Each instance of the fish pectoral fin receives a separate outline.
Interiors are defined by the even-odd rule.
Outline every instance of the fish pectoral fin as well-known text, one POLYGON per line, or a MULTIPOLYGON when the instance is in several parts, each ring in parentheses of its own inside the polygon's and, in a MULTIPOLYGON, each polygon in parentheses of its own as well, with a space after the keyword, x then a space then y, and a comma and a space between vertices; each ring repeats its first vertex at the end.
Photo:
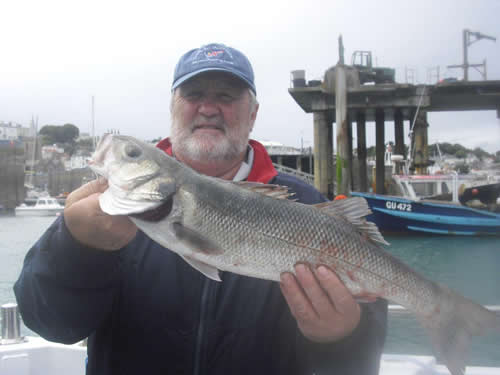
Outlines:
POLYGON ((178 222, 174 222, 172 225, 173 232, 177 240, 181 241, 183 244, 195 252, 200 252, 205 254, 214 255, 222 254, 223 252, 218 245, 209 239, 203 236, 197 232, 185 226, 178 222))
POLYGON ((385 240, 374 223, 366 221, 365 216, 366 216, 372 213, 365 199, 361 197, 354 197, 335 201, 331 201, 315 204, 314 207, 318 209, 323 213, 335 217, 341 216, 357 228, 358 232, 363 235, 372 242, 385 244, 386 245, 390 245, 385 240))
POLYGON ((219 270, 216 268, 212 266, 202 262, 185 256, 181 256, 185 261, 198 271, 200 272, 207 277, 215 281, 217 281, 221 282, 222 280, 220 279, 219 270))
POLYGON ((234 184, 244 189, 248 190, 264 195, 277 199, 287 199, 295 195, 295 193, 290 192, 288 187, 280 185, 268 184, 261 183, 257 182, 243 181, 239 181, 235 182, 231 181, 230 183, 234 184))

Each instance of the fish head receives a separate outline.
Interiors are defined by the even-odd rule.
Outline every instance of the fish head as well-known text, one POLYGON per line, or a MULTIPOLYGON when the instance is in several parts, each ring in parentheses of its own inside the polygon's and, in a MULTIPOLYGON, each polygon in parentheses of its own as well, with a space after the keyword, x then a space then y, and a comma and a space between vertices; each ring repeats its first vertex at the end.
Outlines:
POLYGON ((91 169, 98 174, 104 177, 114 185, 127 190, 131 190, 145 181, 158 174, 160 167, 151 155, 151 150, 142 142, 131 137, 116 135, 106 134, 100 142, 91 160, 90 165, 91 169))
POLYGON ((109 189, 100 197, 101 207, 105 213, 127 215, 142 212, 156 208, 175 193, 176 185, 174 176, 176 168, 170 157, 161 150, 151 145, 129 136, 107 134, 101 140, 96 149, 89 164, 94 172, 108 180, 109 189))

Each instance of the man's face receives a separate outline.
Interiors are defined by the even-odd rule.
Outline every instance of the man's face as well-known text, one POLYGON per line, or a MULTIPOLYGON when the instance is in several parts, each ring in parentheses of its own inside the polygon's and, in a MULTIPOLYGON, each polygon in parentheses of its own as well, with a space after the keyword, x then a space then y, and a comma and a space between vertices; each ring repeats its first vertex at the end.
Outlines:
POLYGON ((186 157, 192 160, 201 161, 231 160, 240 156, 246 149, 249 136, 254 124, 259 104, 254 104, 248 88, 243 82, 227 73, 219 72, 208 72, 199 75, 185 82, 175 90, 171 108, 172 118, 172 129, 171 138, 174 154, 181 157, 186 157))

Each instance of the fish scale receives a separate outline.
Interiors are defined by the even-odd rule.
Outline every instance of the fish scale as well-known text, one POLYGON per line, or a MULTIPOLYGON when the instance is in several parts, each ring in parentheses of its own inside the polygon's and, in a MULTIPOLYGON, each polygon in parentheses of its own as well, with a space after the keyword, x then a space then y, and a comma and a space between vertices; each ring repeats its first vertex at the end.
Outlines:
POLYGON ((110 187, 99 199, 102 210, 110 215, 129 215, 137 226, 147 235, 166 248, 177 253, 198 270, 210 278, 220 281, 218 269, 254 277, 278 281, 282 272, 294 272, 294 266, 301 261, 315 267, 323 263, 333 269, 353 295, 383 297, 402 305, 412 311, 430 336, 434 349, 453 375, 464 374, 465 355, 471 336, 484 334, 491 330, 500 328, 499 318, 492 312, 443 286, 428 280, 385 251, 378 242, 385 242, 374 224, 365 222, 364 216, 370 213, 364 198, 355 198, 309 206, 287 200, 272 198, 276 193, 273 188, 259 189, 255 186, 229 182, 201 175, 152 146, 128 136, 108 135, 103 137, 95 152, 91 166, 94 171, 108 179, 110 187), (155 215, 148 215, 149 210, 155 210, 155 215))
MULTIPOLYGON (((187 197, 199 196, 195 207, 185 212, 183 217, 184 225, 194 229, 208 238, 213 238, 224 251, 222 255, 217 255, 210 261, 216 263, 219 269, 229 271, 243 273, 253 277, 258 267, 259 277, 278 281, 282 272, 293 272, 294 265, 300 261, 314 265, 325 264, 336 270, 344 283, 355 293, 371 292, 375 291, 382 295, 392 289, 391 297, 396 302, 412 306, 413 310, 424 300, 424 306, 434 306, 433 295, 411 292, 420 290, 414 287, 424 279, 412 274, 408 278, 407 269, 401 264, 395 263, 392 258, 380 251, 374 251, 375 245, 359 236, 345 234, 349 223, 325 214, 319 216, 313 207, 303 205, 299 206, 292 202, 283 202, 263 196, 258 200, 241 199, 230 191, 226 193, 224 205, 209 198, 214 196, 204 184, 203 193, 199 192, 200 184, 182 187, 191 190, 187 197), (334 254, 322 248, 323 244, 332 245, 339 250, 334 254), (251 238, 251 242, 241 241, 241 237, 251 238), (231 210, 236 210, 237 215, 227 214, 231 210), (298 242, 308 246, 297 247, 298 242), (250 272, 246 271, 245 266, 250 267, 250 272)), ((206 260, 212 256, 203 256, 199 259, 206 260)), ((244 192, 248 195, 253 192, 244 192)))

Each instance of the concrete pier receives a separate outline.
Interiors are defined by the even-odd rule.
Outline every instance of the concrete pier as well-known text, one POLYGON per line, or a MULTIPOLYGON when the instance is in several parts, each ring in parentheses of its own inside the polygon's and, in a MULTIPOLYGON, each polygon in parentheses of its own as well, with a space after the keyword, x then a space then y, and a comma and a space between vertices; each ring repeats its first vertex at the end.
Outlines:
POLYGON ((428 129, 429 125, 427 121, 427 112, 423 111, 419 111, 416 117, 413 132, 413 142, 412 146, 413 154, 413 168, 416 174, 427 174, 427 168, 430 164, 428 148, 428 129))
MULTIPOLYGON (((404 156, 405 151, 404 138, 404 119, 403 114, 401 109, 396 109, 394 113, 394 127, 395 143, 395 147, 394 154, 404 156)), ((396 174, 400 174, 403 172, 401 163, 396 163, 396 174)))
POLYGON ((439 83, 434 85, 416 85, 392 83, 367 85, 360 84, 357 70, 349 66, 340 64, 327 70, 322 82, 309 85, 304 76, 302 84, 289 89, 289 93, 301 108, 307 113, 313 113, 314 129, 315 185, 324 195, 333 196, 333 168, 332 123, 337 119, 336 149, 337 165, 336 172, 337 194, 348 194, 351 188, 352 167, 350 145, 352 150, 352 133, 349 129, 351 119, 357 121, 357 144, 358 162, 360 170, 359 190, 365 191, 369 189, 366 180, 366 122, 375 122, 376 146, 376 193, 384 193, 384 181, 385 121, 394 121, 395 139, 395 154, 404 155, 404 121, 412 124, 417 112, 414 128, 413 146, 414 154, 412 169, 417 173, 425 173, 428 166, 428 132, 430 126, 427 121, 427 113, 438 111, 496 110, 500 119, 500 81, 463 81, 439 83))
POLYGON ((316 188, 323 194, 331 199, 333 195, 333 131, 331 117, 325 110, 321 112, 314 112, 313 116, 314 118, 314 179, 316 188))
POLYGON ((385 147, 385 114, 383 108, 377 108, 375 115, 376 149, 376 185, 375 192, 379 194, 385 194, 385 165, 384 161, 385 147))
POLYGON ((337 65, 335 72, 335 90, 336 94, 335 98, 336 104, 336 125, 337 123, 336 134, 337 151, 336 158, 336 170, 337 194, 342 194, 346 195, 350 193, 351 189, 351 167, 350 162, 351 158, 349 154, 350 149, 352 149, 352 136, 349 135, 349 125, 347 117, 347 85, 346 70, 344 65, 337 65), (351 144, 349 148, 349 140, 351 144))
POLYGON ((356 111, 357 145, 357 152, 359 171, 359 191, 364 192, 368 192, 367 171, 367 162, 366 158, 367 154, 366 145, 366 117, 364 111, 356 111))

